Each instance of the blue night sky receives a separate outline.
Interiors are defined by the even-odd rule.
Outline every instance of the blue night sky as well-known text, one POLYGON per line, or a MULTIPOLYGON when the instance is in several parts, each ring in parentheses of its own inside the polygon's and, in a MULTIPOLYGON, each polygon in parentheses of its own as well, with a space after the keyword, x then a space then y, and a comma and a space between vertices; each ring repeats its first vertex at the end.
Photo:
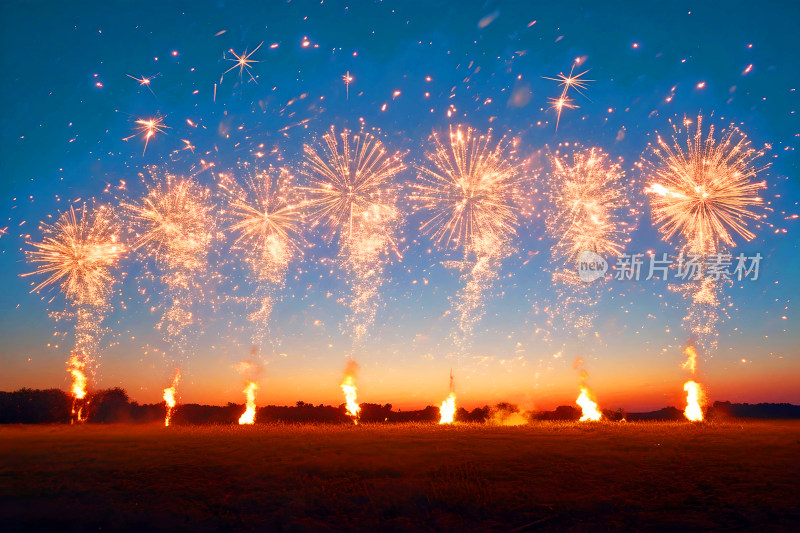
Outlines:
MULTIPOLYGON (((713 400, 799 402, 800 355, 793 298, 798 294, 798 171, 800 39, 796 27, 800 9, 794 2, 597 2, 416 2, 226 2, 2 2, 2 112, 0 120, 0 264, 6 283, 0 294, 0 389, 66 387, 72 325, 49 318, 67 304, 55 289, 32 295, 25 241, 42 239, 38 223, 88 199, 111 204, 140 197, 146 190, 141 175, 149 164, 176 174, 196 173, 204 162, 214 166, 196 177, 212 189, 218 173, 235 171, 239 162, 274 163, 298 171, 305 143, 314 143, 332 126, 374 131, 389 148, 406 152, 399 183, 414 182, 431 134, 459 124, 519 138, 518 153, 545 178, 548 152, 579 145, 599 147, 624 161, 629 199, 640 211, 628 251, 674 252, 652 227, 639 161, 656 132, 669 133, 669 121, 702 114, 720 128, 735 122, 758 148, 768 144, 764 217, 752 242, 739 242, 733 253, 762 254, 760 278, 725 286, 717 352, 702 357, 699 376, 713 400), (591 82, 573 110, 564 110, 557 132, 548 100, 561 92, 551 77, 569 70, 577 57, 591 82), (231 52, 251 51, 261 43, 250 71, 258 83, 229 71, 231 52), (134 121, 160 115, 169 129, 149 140, 146 152, 134 121), (150 77, 152 92, 130 77, 150 77), (352 75, 348 100, 343 75, 352 75)), ((403 260, 389 260, 376 319, 364 345, 353 350, 346 323, 348 284, 335 260, 338 247, 311 230, 303 258, 294 262, 273 313, 268 342, 262 347, 259 403, 341 403, 340 372, 350 354, 360 363, 359 400, 412 408, 440 402, 447 393, 450 367, 455 372, 460 404, 469 407, 508 399, 530 408, 572 403, 578 384, 572 360, 581 356, 600 405, 644 410, 682 402, 685 302, 661 281, 607 281, 600 290, 593 330, 581 338, 552 322, 558 296, 551 283, 550 238, 545 232, 543 195, 534 195, 534 215, 523 221, 497 281, 485 296, 485 313, 466 352, 459 355, 451 337, 457 325, 449 307, 461 284, 456 272, 442 264, 459 254, 438 249, 418 230, 422 215, 409 213, 398 234, 403 260)), ((148 281, 140 255, 132 252, 122 263, 93 386, 122 386, 138 401, 157 402, 173 371, 161 354, 169 348, 155 328, 158 300, 145 303, 138 289, 158 290, 157 282, 148 281)), ((241 401, 242 378, 232 366, 250 355, 248 322, 234 295, 249 283, 224 239, 214 243, 209 267, 224 279, 200 316, 185 369, 181 400, 214 403, 241 401)))

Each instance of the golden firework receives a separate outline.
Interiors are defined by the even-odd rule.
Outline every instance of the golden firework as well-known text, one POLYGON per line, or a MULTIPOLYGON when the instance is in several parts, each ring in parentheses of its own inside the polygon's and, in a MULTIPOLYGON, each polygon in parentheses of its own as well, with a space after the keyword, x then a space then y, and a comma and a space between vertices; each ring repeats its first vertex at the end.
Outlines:
POLYGON ((464 253, 491 254, 500 249, 515 234, 519 219, 522 188, 526 175, 516 161, 514 149, 506 137, 493 143, 491 131, 481 134, 469 127, 458 126, 450 129, 449 142, 443 142, 435 132, 432 136, 432 149, 427 155, 430 165, 420 166, 418 180, 413 185, 412 200, 420 209, 429 212, 429 217, 421 224, 421 230, 432 237, 437 246, 445 248, 462 248, 464 253))
POLYGON ((241 55, 237 55, 232 49, 230 53, 235 57, 231 58, 225 58, 236 63, 222 74, 224 75, 238 67, 240 71, 239 76, 241 80, 245 71, 250 75, 250 80, 257 83, 256 79, 253 76, 250 69, 253 63, 260 62, 249 58, 263 45, 262 41, 255 49, 248 53, 246 49, 241 55))
POLYGON ((57 284, 68 300, 77 305, 104 306, 114 280, 112 269, 127 249, 119 240, 119 228, 113 210, 104 206, 89 211, 85 205, 76 211, 73 207, 62 213, 54 225, 42 223, 43 240, 37 243, 27 242, 36 249, 26 252, 27 261, 38 265, 35 271, 23 276, 47 274, 47 278, 33 288, 32 292, 57 284))
POLYGON ((136 236, 132 245, 135 250, 143 247, 151 254, 162 261, 170 268, 196 268, 202 265, 204 256, 213 235, 214 224, 208 190, 200 185, 194 178, 166 174, 164 179, 160 179, 147 186, 147 193, 141 201, 122 202, 122 207, 129 217, 136 236))
POLYGON ((613 162, 607 154, 597 147, 573 152, 571 164, 568 156, 551 155, 552 171, 549 182, 548 194, 550 203, 546 221, 549 232, 557 241, 553 248, 555 254, 569 261, 575 260, 581 252, 590 251, 600 255, 617 256, 629 240, 629 227, 623 216, 629 207, 629 202, 625 193, 624 173, 619 162, 613 162))
POLYGON ((405 168, 400 153, 389 154, 381 141, 368 133, 351 134, 347 129, 337 135, 333 127, 323 137, 323 144, 319 147, 304 145, 306 159, 303 172, 309 183, 303 189, 307 195, 307 206, 309 217, 313 225, 321 224, 327 228, 329 241, 337 232, 351 239, 358 230, 371 228, 397 216, 394 177, 405 168))
POLYGON ((231 175, 220 175, 220 186, 228 195, 227 217, 230 222, 228 229, 235 235, 234 248, 243 255, 259 279, 277 282, 282 281, 290 260, 300 251, 298 240, 302 218, 298 203, 290 197, 291 191, 291 176, 286 169, 271 168, 250 174, 248 168, 244 185, 240 185, 231 175))
POLYGON ((767 186, 764 181, 755 181, 757 174, 768 165, 756 168, 753 163, 764 154, 764 150, 757 150, 751 146, 745 134, 733 125, 721 132, 719 140, 715 139, 715 127, 709 126, 708 134, 704 137, 702 127, 702 116, 698 116, 693 135, 691 131, 692 121, 684 119, 687 137, 685 146, 676 137, 682 131, 673 123, 674 134, 671 145, 659 135, 657 145, 651 148, 654 158, 644 162, 650 173, 649 184, 645 190, 650 196, 653 220, 666 242, 680 234, 688 252, 696 254, 713 254, 723 245, 735 246, 734 235, 738 235, 748 241, 755 237, 748 227, 748 221, 760 218, 753 208, 764 204, 758 193, 767 186))

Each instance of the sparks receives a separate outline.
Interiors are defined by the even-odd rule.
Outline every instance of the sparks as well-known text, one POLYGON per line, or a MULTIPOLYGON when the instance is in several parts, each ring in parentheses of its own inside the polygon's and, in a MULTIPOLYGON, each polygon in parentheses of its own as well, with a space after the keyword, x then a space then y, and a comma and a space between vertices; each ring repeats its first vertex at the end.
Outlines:
POLYGON ((350 75, 349 69, 346 74, 342 76, 342 78, 346 86, 346 92, 347 100, 349 100, 349 87, 350 83, 355 79, 350 75))
POLYGON ((146 151, 149 141, 153 137, 158 133, 162 133, 166 134, 165 130, 170 128, 164 124, 164 117, 157 116, 149 119, 139 119, 135 121, 137 133, 124 139, 126 141, 139 134, 142 134, 145 142, 145 145, 143 151, 143 156, 146 151))
POLYGON ((568 76, 560 72, 556 78, 544 77, 542 78, 558 82, 562 90, 560 96, 556 98, 548 98, 548 103, 550 104, 550 108, 555 110, 557 115, 556 132, 560 121, 561 114, 564 109, 573 109, 578 108, 573 99, 569 98, 568 93, 571 88, 574 88, 576 92, 588 99, 586 95, 583 91, 587 89, 588 83, 595 81, 583 78, 583 76, 590 71, 587 70, 578 74, 574 74, 575 66, 580 63, 577 60, 572 66, 568 76))
POLYGON ((241 80, 245 71, 246 71, 249 76, 251 81, 258 83, 252 74, 250 69, 253 63, 260 62, 249 58, 263 45, 263 41, 252 51, 248 53, 246 49, 241 55, 237 55, 232 49, 230 52, 235 58, 226 58, 227 60, 236 62, 233 66, 224 72, 223 76, 238 67, 240 71, 239 76, 241 80))

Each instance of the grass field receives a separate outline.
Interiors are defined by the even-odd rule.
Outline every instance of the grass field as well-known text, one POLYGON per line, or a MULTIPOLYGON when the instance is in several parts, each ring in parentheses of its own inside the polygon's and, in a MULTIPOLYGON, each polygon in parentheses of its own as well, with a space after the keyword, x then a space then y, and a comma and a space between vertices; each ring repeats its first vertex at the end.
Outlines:
POLYGON ((0 529, 5 531, 34 530, 213 530, 224 529, 296 531, 344 530, 383 531, 427 530, 572 531, 620 529, 701 530, 726 529, 797 531, 800 517, 800 422, 748 422, 701 425, 685 423, 539 423, 520 427, 411 425, 202 427, 113 426, 0 426, 0 529))

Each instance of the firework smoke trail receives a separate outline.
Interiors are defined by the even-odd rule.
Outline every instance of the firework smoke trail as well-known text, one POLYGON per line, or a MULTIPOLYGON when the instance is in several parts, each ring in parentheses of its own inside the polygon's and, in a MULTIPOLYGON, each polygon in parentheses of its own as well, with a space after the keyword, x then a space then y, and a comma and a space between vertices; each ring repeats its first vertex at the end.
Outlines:
POLYGON ((247 264, 254 278, 254 292, 246 299, 249 309, 248 318, 255 326, 251 341, 254 347, 260 347, 267 333, 269 321, 277 292, 284 288, 288 267, 291 261, 302 254, 299 239, 302 220, 297 199, 292 197, 292 177, 286 169, 270 167, 264 170, 253 170, 246 163, 241 170, 246 177, 242 186, 231 174, 220 174, 219 185, 226 199, 227 230, 234 235, 233 249, 247 264))
MULTIPOLYGON (((693 130, 691 120, 683 119, 686 136, 685 144, 677 137, 683 134, 682 129, 670 120, 674 132, 670 143, 659 135, 657 144, 650 147, 650 158, 644 158, 643 167, 649 175, 649 183, 644 192, 650 195, 653 223, 658 229, 664 241, 669 242, 677 238, 681 256, 695 257, 705 268, 709 255, 723 253, 725 248, 735 246, 735 235, 749 242, 756 236, 747 225, 762 218, 754 209, 764 206, 758 191, 767 187, 765 181, 756 181, 757 175, 769 165, 758 167, 754 164, 766 151, 753 148, 745 134, 732 124, 716 138, 714 125, 709 126, 707 135, 703 131, 703 116, 698 116, 693 130)), ((716 348, 718 333, 720 280, 707 277, 669 288, 676 292, 681 292, 688 303, 684 324, 695 344, 699 345, 708 357, 716 348)), ((685 414, 691 420, 702 420, 703 391, 695 381, 688 381, 685 386, 688 403, 700 406, 685 414)), ((695 352, 692 374, 697 370, 695 352)))
MULTIPOLYGON (((84 421, 83 409, 87 392, 87 368, 95 372, 94 362, 99 353, 99 344, 102 333, 101 323, 109 309, 108 301, 115 279, 111 272, 127 249, 119 240, 119 223, 113 210, 105 205, 90 210, 85 205, 76 211, 73 207, 61 214, 54 225, 41 223, 43 238, 42 242, 26 242, 35 249, 25 251, 27 262, 37 264, 35 271, 25 275, 46 275, 45 280, 34 286, 31 292, 57 285, 74 311, 70 315, 75 321, 75 336, 74 347, 67 365, 73 380, 71 391, 73 395, 73 420, 84 421)), ((56 319, 63 314, 55 313, 56 319)))
POLYGON ((495 143, 490 130, 484 135, 466 126, 451 127, 448 141, 443 141, 435 132, 431 138, 431 148, 427 154, 428 163, 418 167, 418 179, 412 186, 411 200, 416 209, 427 213, 428 217, 421 225, 422 233, 429 234, 439 249, 456 249, 463 253, 463 261, 443 263, 462 269, 462 288, 451 303, 459 315, 459 335, 455 336, 460 353, 464 352, 476 324, 483 316, 486 294, 496 281, 503 260, 513 252, 511 244, 525 207, 524 185, 532 178, 517 161, 515 147, 505 136, 495 143))
POLYGON ((307 183, 302 189, 306 196, 306 209, 312 226, 322 225, 329 243, 338 235, 340 258, 347 273, 352 292, 349 304, 351 311, 348 321, 351 327, 354 347, 359 344, 374 321, 379 298, 379 290, 383 283, 386 263, 392 252, 400 256, 394 236, 402 215, 397 205, 398 190, 394 180, 395 176, 405 168, 400 153, 390 154, 381 141, 368 133, 353 134, 347 129, 337 134, 332 126, 320 146, 304 145, 305 161, 302 171, 307 183))
POLYGON ((343 380, 340 386, 345 396, 345 403, 347 415, 352 419, 355 425, 357 425, 360 411, 360 406, 357 402, 357 389, 355 385, 355 381, 359 368, 358 364, 354 360, 350 359, 347 363, 344 372, 343 380))
POLYGON ((165 340, 170 344, 170 362, 173 367, 180 368, 182 356, 187 355, 188 345, 187 330, 195 321, 192 303, 202 300, 200 281, 207 269, 207 253, 215 231, 216 221, 212 215, 209 191, 193 178, 159 173, 151 168, 151 183, 147 184, 147 194, 139 201, 125 201, 122 205, 134 234, 133 247, 144 251, 147 256, 154 258, 165 293, 166 304, 157 328, 163 332, 165 340))

